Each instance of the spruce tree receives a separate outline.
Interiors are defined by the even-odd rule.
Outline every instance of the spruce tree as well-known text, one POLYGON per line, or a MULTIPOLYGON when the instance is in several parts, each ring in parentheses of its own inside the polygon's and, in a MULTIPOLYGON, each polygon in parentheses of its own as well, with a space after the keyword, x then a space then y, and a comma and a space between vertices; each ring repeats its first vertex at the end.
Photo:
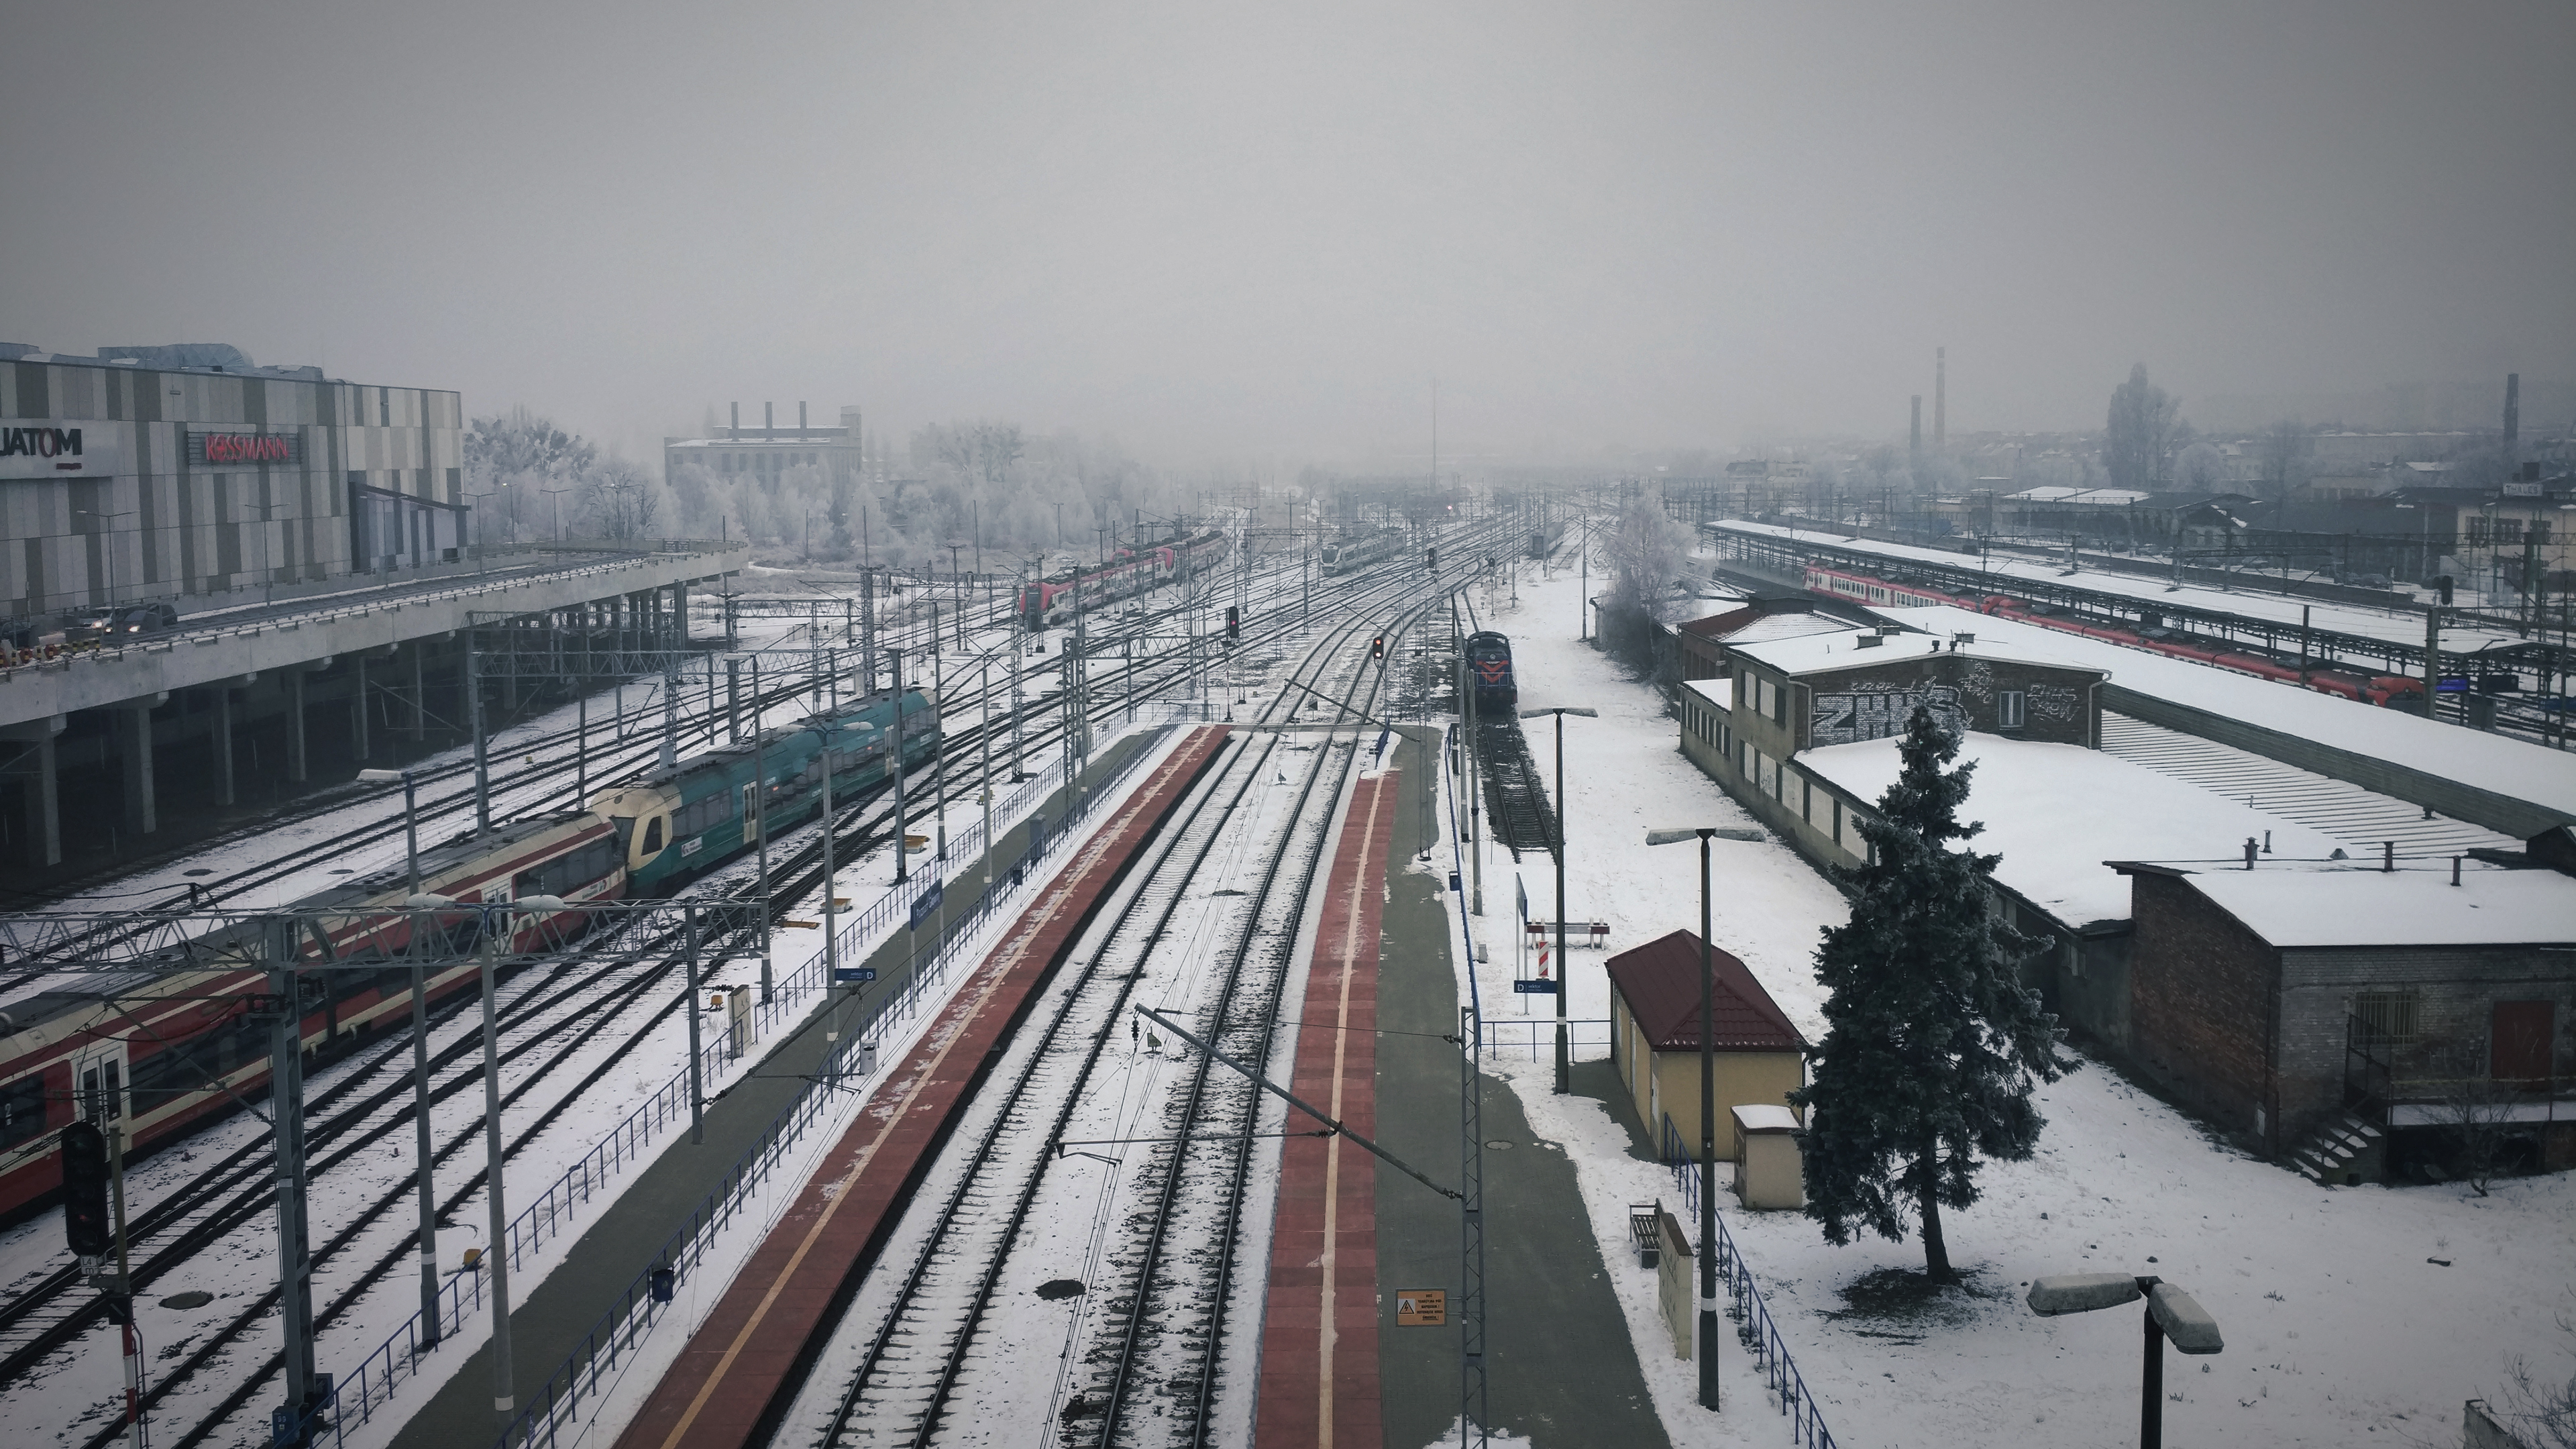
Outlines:
POLYGON ((1929 1279, 1953 1283, 1939 1212, 1976 1202, 1977 1159, 2024 1160, 2031 1155, 2044 1121, 2029 1099, 2036 1080, 2054 1080, 2070 1065, 2056 1057, 2057 1021, 2019 980, 2016 965, 2037 943, 2011 930, 1991 910, 1990 878, 1998 857, 1949 848, 1981 832, 1981 824, 1961 824, 1956 813, 1969 792, 1973 763, 1949 770, 1960 744, 1926 707, 1916 707, 1899 746, 1903 769, 1860 832, 1875 849, 1870 863, 1837 871, 1856 899, 1848 922, 1826 930, 1817 954, 1818 976, 1831 993, 1811 1084, 1791 1096, 1809 1114, 1802 1142, 1807 1215, 1821 1223, 1828 1241, 1842 1246, 1862 1227, 1901 1242, 1909 1209, 1920 1221, 1929 1279))

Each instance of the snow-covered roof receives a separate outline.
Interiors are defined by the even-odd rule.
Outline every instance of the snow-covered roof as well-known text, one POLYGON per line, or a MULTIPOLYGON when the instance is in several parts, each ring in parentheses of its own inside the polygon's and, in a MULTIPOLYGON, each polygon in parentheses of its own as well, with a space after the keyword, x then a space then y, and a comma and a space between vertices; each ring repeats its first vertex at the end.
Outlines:
POLYGON ((1721 679, 1690 679, 1682 681, 1682 687, 1721 709, 1732 710, 1732 681, 1721 679))
MULTIPOLYGON (((2374 759, 2384 760, 2532 804, 2576 820, 2576 754, 2234 672, 2027 623, 1944 606, 1905 609, 1898 617, 1944 636, 1953 629, 1977 631, 1979 645, 2014 650, 2022 655, 2106 671, 2122 687, 2374 759)), ((1903 635, 1886 647, 1905 652, 1910 642, 1903 635)))
POLYGON ((2300 866, 2196 872, 2187 877, 2192 887, 2275 947, 2576 945, 2576 880, 2552 870, 2487 867, 2471 862, 2455 888, 2447 865, 2385 872, 2370 864, 2331 868, 2300 866))
MULTIPOLYGON (((2220 862, 2241 858, 2244 839, 2270 837, 2274 858, 2327 859, 2342 843, 2305 826, 2249 808, 2174 778, 2082 746, 2035 742, 1973 732, 1963 737, 1960 760, 1978 764, 1962 814, 1987 826, 1961 848, 2001 856, 1995 878, 2014 893, 2072 928, 2130 917, 2130 883, 2104 861, 2145 859, 2220 862)), ((1895 737, 1813 749, 1797 756, 1793 764, 1863 802, 1874 804, 1897 779, 1901 764, 1895 737)))
POLYGON ((1864 633, 1860 627, 1827 615, 1811 613, 1778 613, 1764 616, 1722 636, 1723 643, 1739 645, 1806 637, 1829 633, 1864 633))
MULTIPOLYGON (((1728 639, 1729 646, 1753 661, 1791 676, 1902 659, 1928 657, 1934 652, 1951 653, 1955 634, 1975 636, 1955 648, 1957 655, 1988 660, 2101 669, 2100 665, 2080 664, 2062 652, 2023 643, 1998 641, 1984 626, 1984 616, 1948 608, 1907 608, 1900 615, 1907 624, 1921 623, 1931 633, 1899 633, 1886 636, 1880 644, 1865 646, 1860 642, 1870 631, 1849 629, 1744 645, 1728 639), (1944 615, 1937 624, 1927 616, 1944 615)), ((2033 630, 2042 636, 2044 642, 2051 631, 2033 630)))

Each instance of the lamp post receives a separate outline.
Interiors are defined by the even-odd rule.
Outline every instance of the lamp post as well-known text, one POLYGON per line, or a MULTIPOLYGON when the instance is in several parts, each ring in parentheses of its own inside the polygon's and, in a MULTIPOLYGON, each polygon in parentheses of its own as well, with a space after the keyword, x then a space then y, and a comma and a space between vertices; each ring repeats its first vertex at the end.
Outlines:
POLYGON ((2217 1354, 2224 1348, 2221 1333, 2213 1318, 2188 1294, 2156 1277, 2121 1274, 2077 1274, 2034 1279, 2026 1302, 2038 1316, 2049 1317, 2119 1306, 2145 1297, 2148 1305, 2144 1320, 2144 1359, 2141 1392, 2141 1449, 2161 1449, 2161 1358, 2163 1341, 2170 1338, 2177 1349, 2188 1354, 2217 1354))
POLYGON ((1570 977, 1567 960, 1566 897, 1566 841, 1562 719, 1566 714, 1597 718, 1597 711, 1591 708, 1555 706, 1521 710, 1520 718, 1529 719, 1547 715, 1557 716, 1555 731, 1557 829, 1553 852, 1555 859, 1558 980, 1555 994, 1556 1018, 1555 1041, 1555 1094, 1570 1093, 1570 1062, 1567 1017, 1567 983, 1570 977))
MULTIPOLYGON (((417 1181, 418 1237, 424 1341, 435 1344, 441 1337, 435 1231, 435 1201, 432 1179, 433 1149, 431 1137, 426 970, 420 946, 426 931, 424 917, 414 913, 406 941, 412 998, 414 1108, 416 1147, 419 1164, 417 1181)), ((416 780, 412 770, 363 769, 356 775, 359 783, 403 785, 409 894, 406 903, 416 911, 431 898, 425 895, 419 864, 416 821, 416 780)))
POLYGON ((554 499, 554 532, 555 540, 559 545, 562 541, 562 535, 560 511, 560 496, 574 490, 569 487, 541 489, 542 493, 554 499))
POLYGON ((73 514, 99 520, 106 538, 102 550, 105 563, 107 604, 111 607, 115 606, 113 520, 120 517, 139 516, 139 511, 100 512, 86 509, 72 509, 73 514))
POLYGON ((1700 844, 1701 929, 1701 1017, 1700 1022, 1701 1102, 1700 1281, 1698 1334, 1700 1403, 1712 1411, 1722 1407, 1716 1360, 1718 1341, 1715 1262, 1714 1085, 1713 1019, 1714 971, 1713 961, 1710 839, 1761 840, 1760 829, 1695 827, 1648 830, 1645 842, 1651 847, 1697 839, 1700 844))
MULTIPOLYGON (((481 521, 478 530, 480 541, 474 546, 478 567, 478 577, 488 573, 488 540, 489 526, 488 521, 481 521)), ((479 499, 498 496, 506 491, 510 485, 505 481, 493 489, 465 494, 470 499, 479 499)))

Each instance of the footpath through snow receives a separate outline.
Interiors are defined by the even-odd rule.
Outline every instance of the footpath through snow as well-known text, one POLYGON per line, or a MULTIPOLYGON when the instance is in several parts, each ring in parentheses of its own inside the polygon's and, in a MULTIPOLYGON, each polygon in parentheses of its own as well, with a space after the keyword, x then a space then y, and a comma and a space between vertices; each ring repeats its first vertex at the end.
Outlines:
MULTIPOLYGON (((2048 1124, 2033 1161, 1983 1165, 1979 1204, 1944 1216, 1951 1253, 1971 1287, 1920 1310, 1874 1297, 1889 1270, 1920 1272, 1920 1243, 1866 1239, 1834 1249, 1804 1215, 1721 1210, 1834 1436, 1845 1446, 2132 1445, 2138 1430, 2139 1331, 2133 1310, 2040 1320, 2021 1301, 2033 1275, 2108 1271, 2158 1274, 2191 1290, 2220 1323, 2228 1347, 2214 1358, 2166 1357, 2165 1435, 2172 1444, 2458 1444, 2461 1401, 2497 1395, 2513 1355, 2564 1377, 2576 1340, 2554 1321, 2576 1309, 2576 1184, 2568 1174, 2497 1182, 2484 1200, 2459 1185, 2327 1189, 2228 1146, 2095 1061, 2037 1094, 2048 1124)), ((1601 717, 1567 720, 1568 917, 1608 921, 1612 954, 1699 920, 1697 851, 1644 846, 1646 828, 1754 823, 1680 754, 1659 698, 1574 637, 1578 586, 1566 572, 1551 582, 1522 581, 1520 606, 1479 596, 1478 613, 1512 636, 1524 704, 1589 703, 1601 717)), ((1676 1444, 1742 1443, 1786 1428, 1736 1371, 1722 1424, 1695 1406, 1695 1366, 1673 1358, 1654 1305, 1655 1280, 1624 1247, 1627 1203, 1679 1197, 1670 1172, 1636 1155, 1633 1113, 1586 1097, 1553 1095, 1546 1018, 1528 1017, 1532 1049, 1504 1050, 1487 1065, 1516 1090, 1533 1125, 1572 1155, 1660 1414, 1676 1444)), ((1715 943, 1742 958, 1810 1041, 1822 1038, 1822 993, 1811 966, 1820 930, 1848 914, 1842 897, 1784 844, 1714 843, 1715 943)), ((1513 997, 1513 862, 1488 848, 1484 914, 1471 923, 1493 960, 1475 968, 1485 1008, 1516 1042, 1519 998, 1513 997)), ((1597 1022, 1609 1014, 1603 954, 1577 948, 1568 972, 1570 1017, 1597 1022)), ((1544 855, 1519 865, 1534 918, 1552 917, 1554 881, 1544 855)), ((1551 725, 1535 721, 1529 743, 1554 792, 1551 725)), ((1607 1057, 1605 1028, 1578 1029, 1578 1059, 1607 1057)))

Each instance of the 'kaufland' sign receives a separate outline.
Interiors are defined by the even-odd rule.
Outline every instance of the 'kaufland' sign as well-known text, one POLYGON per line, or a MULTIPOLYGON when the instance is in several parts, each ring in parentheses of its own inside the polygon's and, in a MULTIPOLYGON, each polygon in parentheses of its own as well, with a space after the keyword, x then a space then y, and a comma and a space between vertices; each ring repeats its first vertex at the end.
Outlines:
POLYGON ((45 420, 17 419, 0 421, 0 478, 24 479, 110 476, 116 473, 120 457, 118 425, 90 420, 45 420))
POLYGON ((298 435, 291 433, 274 434, 201 430, 190 430, 187 443, 189 462, 196 466, 218 468, 228 467, 293 466, 301 461, 298 435))

